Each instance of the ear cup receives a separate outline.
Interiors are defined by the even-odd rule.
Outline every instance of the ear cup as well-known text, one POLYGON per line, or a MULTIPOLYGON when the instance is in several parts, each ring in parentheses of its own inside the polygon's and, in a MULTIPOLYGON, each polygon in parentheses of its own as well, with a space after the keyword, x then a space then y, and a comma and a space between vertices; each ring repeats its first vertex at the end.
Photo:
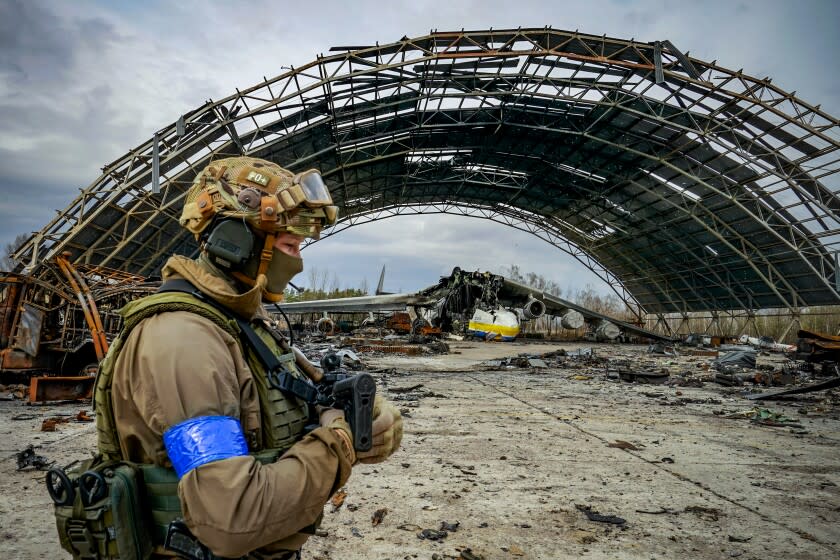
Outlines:
POLYGON ((249 227, 242 220, 220 220, 212 227, 204 244, 204 248, 212 262, 223 269, 240 269, 252 255, 254 246, 254 237, 249 227))

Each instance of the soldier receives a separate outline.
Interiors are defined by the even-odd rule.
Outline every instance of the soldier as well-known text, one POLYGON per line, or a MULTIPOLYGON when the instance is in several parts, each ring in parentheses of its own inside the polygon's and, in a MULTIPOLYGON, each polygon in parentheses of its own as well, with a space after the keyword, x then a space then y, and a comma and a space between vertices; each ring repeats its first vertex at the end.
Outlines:
POLYGON ((124 329, 103 363, 96 391, 100 453, 106 458, 143 464, 143 500, 152 520, 151 535, 155 555, 173 555, 162 546, 167 532, 191 539, 201 554, 235 558, 300 558, 300 548, 315 529, 327 499, 347 481, 354 462, 375 463, 385 460, 400 446, 403 422, 398 409, 376 396, 371 451, 355 452, 352 433, 341 409, 319 409, 319 427, 305 434, 311 411, 302 396, 275 383, 259 355, 242 343, 238 322, 245 321, 280 360, 292 386, 303 378, 288 347, 267 322, 262 301, 279 301, 289 280, 303 269, 299 246, 306 237, 318 238, 322 227, 335 222, 337 210, 319 173, 313 170, 296 175, 271 162, 245 156, 214 161, 194 179, 179 222, 197 238, 202 251, 196 260, 173 255, 163 267, 164 289, 123 308, 124 329))

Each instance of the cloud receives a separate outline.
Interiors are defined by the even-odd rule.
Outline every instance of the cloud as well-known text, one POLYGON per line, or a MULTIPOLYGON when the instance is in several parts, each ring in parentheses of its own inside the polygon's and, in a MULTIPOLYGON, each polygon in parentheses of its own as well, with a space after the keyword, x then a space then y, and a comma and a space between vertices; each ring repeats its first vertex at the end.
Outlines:
POLYGON ((593 285, 604 289, 602 280, 571 257, 532 235, 514 228, 480 219, 449 215, 418 215, 387 219, 379 222, 353 227, 335 236, 313 244, 303 251, 306 267, 337 270, 341 273, 342 286, 356 287, 366 280, 371 288, 375 287, 382 266, 387 265, 386 290, 413 291, 436 283, 440 276, 448 274, 455 265, 467 270, 489 270, 501 274, 509 265, 518 264, 522 270, 540 274, 574 291, 593 285), (343 263, 337 268, 334 263, 343 263))
POLYGON ((37 86, 61 83, 66 77, 66 71, 73 59, 74 43, 78 38, 69 33, 59 18, 37 3, 18 0, 10 0, 0 5, 0 73, 6 81, 14 81, 22 87, 37 86))
MULTIPOLYGON (((694 56, 760 77, 771 76, 775 84, 835 114, 840 110, 840 85, 832 63, 840 52, 840 40, 834 28, 840 16, 837 2, 807 2, 795 4, 781 0, 761 2, 684 2, 607 0, 575 3, 550 1, 382 2, 378 0, 358 0, 352 3, 329 0, 306 4, 263 0, 237 3, 184 0, 180 2, 112 3, 94 0, 67 2, 7 0, 0 2, 0 247, 11 241, 16 234, 40 229, 100 174, 102 168, 210 98, 217 100, 313 60, 332 46, 384 43, 437 30, 533 27, 545 26, 644 41, 667 39, 694 56)), ((374 288, 382 264, 388 265, 388 289, 416 289, 434 282, 453 267, 498 269, 514 263, 559 282, 582 287, 589 283, 607 290, 597 277, 572 258, 531 235, 481 220, 443 216, 414 216, 355 227, 305 250, 307 265, 339 271, 350 286, 366 280, 374 288)))

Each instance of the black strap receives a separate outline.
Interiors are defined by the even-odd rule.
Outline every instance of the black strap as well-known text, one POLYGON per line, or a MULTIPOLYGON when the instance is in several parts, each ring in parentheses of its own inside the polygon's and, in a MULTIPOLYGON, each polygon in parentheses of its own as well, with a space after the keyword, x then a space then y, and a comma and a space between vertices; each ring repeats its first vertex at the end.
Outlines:
POLYGON ((157 291, 158 293, 171 292, 181 292, 190 294, 197 299, 210 305, 228 317, 235 320, 240 328, 240 338, 255 354, 265 369, 268 382, 272 387, 282 392, 296 397, 310 404, 316 404, 318 393, 314 386, 303 379, 293 376, 285 365, 269 348, 252 327, 249 322, 233 314, 229 310, 201 292, 189 280, 177 278, 165 281, 157 291))

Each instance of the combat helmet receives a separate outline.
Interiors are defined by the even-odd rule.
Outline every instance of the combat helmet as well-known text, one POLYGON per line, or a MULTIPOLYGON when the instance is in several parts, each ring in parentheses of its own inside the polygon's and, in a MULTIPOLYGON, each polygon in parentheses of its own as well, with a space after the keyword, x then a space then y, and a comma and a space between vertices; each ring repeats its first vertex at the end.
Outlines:
POLYGON ((248 286, 263 283, 263 297, 270 301, 280 301, 288 280, 302 269, 302 261, 274 248, 276 236, 285 231, 304 237, 318 239, 323 227, 336 222, 337 209, 319 172, 313 169, 296 174, 272 162, 252 157, 242 156, 215 160, 198 174, 188 192, 179 223, 192 233, 211 262, 248 286))

